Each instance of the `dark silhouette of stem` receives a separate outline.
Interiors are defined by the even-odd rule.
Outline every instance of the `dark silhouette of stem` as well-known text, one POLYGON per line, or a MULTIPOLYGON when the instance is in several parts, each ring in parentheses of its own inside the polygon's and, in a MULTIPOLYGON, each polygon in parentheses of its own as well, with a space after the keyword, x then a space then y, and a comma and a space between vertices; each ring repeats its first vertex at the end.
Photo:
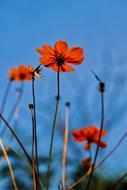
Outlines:
POLYGON ((93 175, 93 173, 96 162, 99 150, 99 146, 101 139, 102 132, 103 128, 104 120, 104 96, 103 92, 104 94, 104 89, 101 89, 102 85, 101 87, 102 83, 104 86, 104 83, 100 82, 100 90, 99 88, 101 95, 101 119, 100 130, 98 142, 97 147, 95 154, 94 159, 92 166, 91 172, 90 175, 86 188, 86 190, 88 190, 90 186, 93 175))
POLYGON ((57 92, 56 107, 54 117, 52 128, 52 132, 50 145, 49 158, 47 171, 46 182, 46 190, 50 189, 49 188, 50 174, 50 168, 52 156, 52 151, 54 138, 54 134, 56 123, 57 114, 58 110, 59 101, 60 95, 60 87, 59 72, 59 67, 58 65, 57 80, 57 88, 58 92, 57 92))
POLYGON ((126 131, 123 135, 114 147, 102 160, 102 161, 99 162, 99 164, 96 164, 98 165, 94 168, 96 169, 100 167, 110 156, 110 154, 111 156, 113 152, 114 153, 119 146, 123 141, 125 138, 126 136, 127 138, 127 133, 126 131))
POLYGON ((27 158, 31 165, 32 165, 32 161, 30 157, 25 148, 17 136, 13 129, 8 123, 4 117, 3 117, 1 113, 0 112, 0 117, 6 125, 12 134, 15 138, 18 143, 22 149, 27 158))
POLYGON ((116 182, 112 185, 110 189, 112 190, 116 189, 117 185, 119 185, 123 179, 127 176, 127 171, 123 176, 118 179, 117 182, 116 182))
MULTIPOLYGON (((3 121, 12 134, 15 138, 18 143, 22 149, 28 160, 31 166, 32 166, 32 161, 27 151, 24 146, 21 142, 19 138, 17 136, 15 132, 11 126, 10 126, 6 120, 2 115, 0 112, 0 117, 3 121)), ((36 175, 38 175, 37 170, 35 171, 36 173, 36 175)), ((39 177, 39 184, 41 182, 39 177)), ((44 186, 43 183, 42 185, 44 186)))
MULTIPOLYGON (((109 153, 97 164, 98 165, 94 167, 94 171, 101 167, 104 162, 114 153, 123 141, 127 136, 127 132, 125 132, 117 143, 109 153)), ((83 176, 72 184, 72 185, 67 188, 67 190, 70 190, 77 186, 79 183, 86 179, 87 175, 85 175, 83 176)))
POLYGON ((30 112, 31 110, 32 124, 32 167, 33 181, 33 186, 34 190, 38 189, 37 188, 37 186, 36 179, 37 181, 37 176, 35 176, 35 163, 34 152, 35 138, 34 122, 34 117, 33 108, 33 104, 29 104, 30 112))
POLYGON ((32 89, 33 103, 33 118, 34 116, 33 120, 33 124, 34 130, 33 130, 35 138, 35 161, 37 168, 37 177, 38 175, 37 180, 37 189, 39 187, 40 190, 40 186, 39 177, 40 176, 39 171, 38 156, 38 146, 37 133, 36 118, 36 108, 35 95, 34 82, 35 80, 34 79, 34 75, 33 73, 32 84, 32 89))

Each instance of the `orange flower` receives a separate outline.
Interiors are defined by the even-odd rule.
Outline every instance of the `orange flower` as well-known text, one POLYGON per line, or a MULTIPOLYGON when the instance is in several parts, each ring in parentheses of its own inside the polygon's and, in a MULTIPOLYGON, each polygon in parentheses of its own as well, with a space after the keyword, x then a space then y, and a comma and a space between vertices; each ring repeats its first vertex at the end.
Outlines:
MULTIPOLYGON (((84 147, 86 151, 90 149, 91 143, 98 144, 99 135, 100 131, 96 126, 88 126, 90 127, 82 128, 79 130, 73 130, 72 135, 73 133, 74 139, 77 142, 81 142, 86 141, 85 147, 84 147)), ((104 142, 102 141, 101 140, 99 146, 102 148, 104 148, 108 145, 104 142)), ((103 129, 101 135, 101 136, 105 136, 106 134, 106 130, 103 129)))
POLYGON ((10 70, 12 71, 9 71, 8 75, 11 80, 16 80, 17 70, 17 68, 13 68, 13 69, 10 70))
POLYGON ((39 72, 42 70, 36 71, 36 68, 34 73, 34 69, 32 66, 25 66, 21 64, 18 68, 13 68, 8 74, 9 78, 12 80, 19 81, 23 81, 32 80, 32 74, 33 72, 37 77, 37 73, 38 71, 38 75, 39 77, 39 72))
POLYGON ((36 49, 42 56, 39 60, 43 66, 44 65, 46 67, 50 67, 57 72, 58 72, 58 66, 59 68, 59 72, 75 71, 74 70, 74 68, 68 65, 68 63, 77 65, 82 63, 82 62, 84 59, 83 49, 79 47, 74 47, 70 49, 68 48, 68 44, 64 41, 60 40, 56 42, 53 48, 47 44, 43 45, 42 48, 36 48, 36 49))

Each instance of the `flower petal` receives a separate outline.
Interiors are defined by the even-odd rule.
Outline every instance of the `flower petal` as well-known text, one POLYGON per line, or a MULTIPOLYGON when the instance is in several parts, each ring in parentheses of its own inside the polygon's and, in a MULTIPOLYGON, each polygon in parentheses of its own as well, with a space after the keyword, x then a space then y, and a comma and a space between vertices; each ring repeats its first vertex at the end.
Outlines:
POLYGON ((89 126, 87 129, 88 136, 94 138, 95 135, 98 134, 98 130, 96 126, 89 126))
POLYGON ((38 60, 42 63, 41 64, 47 67, 51 66, 52 64, 56 64, 55 63, 54 59, 47 56, 43 56, 45 57, 42 57, 38 60))
POLYGON ((87 142, 85 145, 85 147, 84 147, 87 152, 90 148, 91 143, 87 142))
POLYGON ((45 44, 41 47, 43 48, 36 48, 36 49, 41 55, 45 56, 45 55, 49 56, 52 55, 53 56, 54 55, 54 51, 52 47, 47 44, 45 44))
POLYGON ((103 128, 101 135, 101 136, 105 136, 107 133, 108 132, 104 129, 103 128))
POLYGON ((74 140, 78 142, 81 142, 85 140, 84 136, 79 132, 81 131, 79 131, 75 129, 75 130, 72 131, 72 135, 74 136, 74 140))
POLYGON ((87 133, 88 135, 87 130, 88 132, 87 128, 81 128, 80 130, 81 134, 84 134, 82 135, 87 137, 87 133))
POLYGON ((56 42, 54 46, 54 50, 56 54, 57 56, 57 54, 60 55, 66 55, 68 48, 68 46, 66 42, 61 40, 60 40, 56 42))
POLYGON ((83 49, 79 47, 73 47, 75 48, 71 48, 67 53, 66 56, 66 60, 68 63, 77 64, 81 64, 84 59, 83 49))
MULTIPOLYGON (((105 148, 107 145, 107 143, 102 141, 99 143, 99 145, 101 148, 105 148)), ((98 140, 94 141, 94 143, 98 145, 98 141, 96 141, 98 140)))
MULTIPOLYGON (((101 129, 98 129, 94 136, 96 137, 94 138, 99 138, 100 130, 101 129)), ((105 136, 107 133, 107 132, 104 128, 101 133, 101 136, 105 136)))
POLYGON ((9 71, 8 75, 11 80, 15 80, 17 75, 17 68, 14 68, 10 71, 9 71))

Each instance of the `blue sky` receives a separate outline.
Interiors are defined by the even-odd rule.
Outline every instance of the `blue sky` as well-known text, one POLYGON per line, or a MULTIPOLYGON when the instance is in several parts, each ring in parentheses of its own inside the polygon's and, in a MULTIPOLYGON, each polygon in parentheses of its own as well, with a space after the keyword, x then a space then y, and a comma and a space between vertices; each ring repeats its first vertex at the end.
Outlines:
MULTIPOLYGON (((61 94, 62 98, 61 103, 61 109, 64 117, 64 104, 68 99, 72 104, 70 119, 71 130, 73 128, 85 126, 92 124, 99 125, 100 111, 98 106, 99 102, 99 94, 96 88, 97 83, 90 71, 92 69, 106 82, 105 105, 105 127, 109 129, 108 140, 109 146, 107 150, 110 150, 113 145, 127 128, 126 113, 126 105, 127 89, 126 85, 127 79, 127 62, 127 26, 126 22, 127 14, 127 0, 67 0, 22 0, 0 0, 0 67, 1 65, 0 73, 1 81, 0 79, 1 99, 7 82, 7 73, 13 66, 17 66, 22 63, 26 65, 32 64, 36 67, 39 63, 38 59, 40 55, 34 50, 46 42, 52 46, 57 40, 61 39, 67 41, 71 47, 79 45, 85 50, 85 59, 84 63, 76 67, 76 72, 72 73, 65 73, 61 75, 61 94)), ((51 122, 47 121, 46 113, 51 120, 55 104, 54 99, 56 92, 56 73, 49 69, 44 69, 43 73, 44 78, 41 82, 37 80, 36 85, 37 94, 38 116, 39 127, 40 133, 47 131, 47 126, 51 126, 51 122), (41 123, 46 126, 42 129, 41 123)), ((26 123, 29 124, 30 116, 27 107, 31 100, 29 98, 31 92, 30 88, 30 84, 26 84, 26 87, 22 102, 20 115, 22 126, 24 125, 24 117, 27 113, 26 123)), ((122 160, 123 164, 122 170, 126 170, 127 166, 125 162, 124 150, 121 148, 118 152, 118 154, 114 154, 108 163, 108 167, 113 167, 117 173, 120 168, 116 167, 122 160), (115 158, 116 162, 112 162, 115 158)), ((13 95, 10 95, 10 101, 14 101, 13 95)), ((10 108, 6 109, 6 115, 8 111, 10 108)), ((28 131, 25 127, 24 131, 28 131)), ((47 137, 47 141, 49 141, 49 137, 47 137)), ((26 138, 28 135, 26 132, 26 138)), ((127 145, 127 141, 124 145, 127 145)))

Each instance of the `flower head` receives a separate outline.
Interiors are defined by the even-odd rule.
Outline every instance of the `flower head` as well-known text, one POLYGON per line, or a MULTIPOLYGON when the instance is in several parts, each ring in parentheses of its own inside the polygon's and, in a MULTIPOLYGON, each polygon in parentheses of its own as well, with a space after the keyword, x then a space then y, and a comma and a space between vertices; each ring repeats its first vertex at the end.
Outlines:
POLYGON ((8 74, 8 77, 12 80, 16 80, 17 72, 17 68, 14 68, 10 70, 8 74))
MULTIPOLYGON (((100 131, 96 126, 89 126, 85 128, 81 128, 80 130, 75 130, 77 129, 73 130, 73 132, 72 133, 74 137, 74 140, 77 142, 81 142, 86 141, 85 147, 84 147, 86 151, 90 149, 91 144, 93 143, 98 145, 98 142, 100 131)), ((102 148, 104 148, 108 145, 104 142, 102 141, 101 140, 99 146, 102 148)), ((101 135, 101 136, 105 136, 106 134, 106 130, 103 129, 101 135)))
POLYGON ((74 47, 69 49, 68 44, 64 41, 60 40, 56 42, 53 48, 47 44, 43 45, 42 48, 37 48, 36 50, 43 56, 39 59, 41 63, 41 64, 45 66, 46 67, 50 67, 57 72, 58 72, 59 69, 59 73, 60 72, 74 71, 74 68, 69 65, 68 64, 68 63, 77 65, 82 63, 82 62, 84 59, 83 49, 79 47, 74 47))
POLYGON ((13 68, 8 74, 8 75, 11 80, 19 81, 23 81, 32 80, 33 74, 33 73, 37 76, 36 72, 35 72, 33 67, 31 66, 25 66, 22 64, 17 68, 13 68))

